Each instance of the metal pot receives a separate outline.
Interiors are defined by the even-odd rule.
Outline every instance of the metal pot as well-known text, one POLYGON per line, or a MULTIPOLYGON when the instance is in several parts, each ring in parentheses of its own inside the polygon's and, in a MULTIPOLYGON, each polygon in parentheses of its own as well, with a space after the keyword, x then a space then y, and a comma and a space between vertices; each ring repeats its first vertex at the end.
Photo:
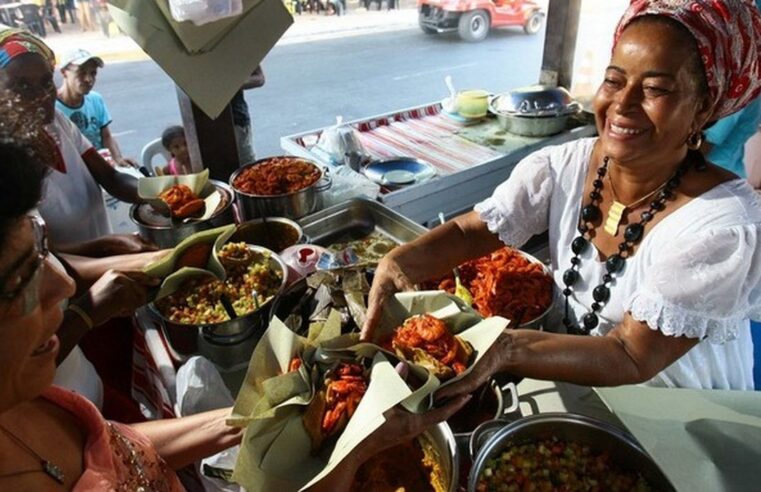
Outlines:
POLYGON ((471 436, 475 428, 483 422, 473 422, 468 420, 480 414, 485 415, 484 411, 491 411, 491 415, 486 416, 485 421, 500 419, 506 414, 517 409, 518 401, 515 397, 510 407, 506 409, 503 393, 507 387, 501 388, 496 380, 491 379, 483 386, 474 392, 474 398, 460 410, 447 420, 452 431, 459 450, 467 452, 471 436))
POLYGON ((477 452, 468 481, 468 492, 475 492, 479 478, 486 466, 487 461, 499 455, 502 451, 511 446, 555 437, 562 440, 572 440, 600 452, 607 452, 613 462, 627 469, 639 471, 654 490, 674 491, 674 487, 660 469, 634 438, 627 432, 606 422, 580 415, 568 413, 546 413, 531 416, 507 423, 501 421, 485 423, 474 431, 471 440, 471 448, 477 452), (478 442, 486 442, 481 447, 478 442))
POLYGON ((524 321, 520 324, 519 328, 530 329, 535 329, 542 330, 544 327, 544 323, 549 314, 552 310, 556 298, 555 293, 556 286, 555 288, 554 278, 550 269, 545 264, 535 257, 523 251, 518 250, 520 254, 526 258, 529 262, 541 265, 544 272, 547 275, 552 279, 552 290, 551 303, 544 312, 535 318, 530 320, 524 321))
POLYGON ((570 93, 563 87, 537 85, 517 89, 491 97, 489 101, 489 109, 491 113, 495 114, 504 129, 514 134, 533 137, 540 137, 555 134, 564 130, 569 116, 578 113, 582 106, 571 97, 570 93))
MULTIPOLYGON (((287 281, 287 268, 284 262, 273 252, 260 246, 248 245, 252 251, 269 254, 271 268, 279 272, 282 276, 281 284, 276 294, 256 310, 244 316, 231 320, 210 324, 180 324, 172 321, 165 317, 152 302, 148 305, 153 315, 162 321, 164 330, 172 356, 178 360, 183 361, 193 355, 202 354, 217 353, 221 350, 226 354, 246 346, 252 350, 264 329, 268 325, 270 310, 274 300, 283 290, 287 281), (219 349, 220 346, 227 346, 229 349, 219 349), (251 340, 252 335, 256 336, 255 340, 251 340)), ((240 362, 240 356, 232 360, 222 360, 220 356, 209 356, 214 362, 227 367, 240 362)), ((251 356, 249 350, 247 356, 251 356)))
POLYGON ((230 224, 235 222, 233 207, 235 196, 230 186, 223 182, 215 180, 209 180, 223 195, 226 202, 211 218, 201 221, 194 221, 184 224, 172 223, 171 219, 165 218, 150 212, 150 204, 135 204, 130 209, 130 219, 137 225, 140 235, 156 244, 161 248, 172 248, 188 237, 198 232, 230 224), (142 217, 149 216, 164 219, 155 223, 147 223, 142 217))
POLYGON ((304 241, 304 236, 303 231, 299 224, 292 220, 282 217, 267 217, 265 226, 265 219, 260 218, 247 221, 240 224, 236 231, 230 239, 230 242, 238 242, 242 241, 251 244, 263 246, 279 253, 286 248, 304 241), (290 227, 296 234, 295 240, 278 248, 276 243, 281 242, 280 233, 279 229, 285 227, 290 227))
POLYGON ((308 187, 295 192, 278 195, 257 195, 244 192, 236 189, 233 183, 237 177, 246 169, 270 160, 268 158, 259 160, 241 167, 232 174, 229 182, 238 201, 241 215, 244 220, 248 220, 261 217, 278 216, 297 219, 308 215, 321 207, 321 198, 320 193, 329 189, 332 185, 332 180, 325 169, 321 169, 321 178, 308 187))

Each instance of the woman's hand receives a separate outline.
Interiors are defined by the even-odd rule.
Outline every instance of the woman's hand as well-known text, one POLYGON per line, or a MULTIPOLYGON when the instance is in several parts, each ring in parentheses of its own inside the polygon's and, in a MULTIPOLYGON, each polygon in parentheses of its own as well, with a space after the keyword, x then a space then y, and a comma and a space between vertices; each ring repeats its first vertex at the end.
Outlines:
POLYGON ((393 254, 389 254, 381 260, 376 271, 370 292, 368 298, 368 306, 367 317, 361 333, 361 339, 365 341, 371 341, 377 324, 381 316, 383 306, 387 299, 400 291, 411 290, 415 290, 415 286, 409 279, 393 256, 393 254))
POLYGON ((357 447, 365 460, 389 448, 409 441, 422 433, 429 428, 449 418, 466 404, 470 399, 472 395, 467 394, 459 396, 442 406, 420 414, 411 413, 399 406, 395 406, 384 414, 386 421, 357 447))
POLYGON ((92 319, 94 326, 98 326, 116 317, 130 316, 140 307, 147 303, 147 292, 149 288, 156 286, 160 283, 160 279, 149 276, 141 272, 133 271, 123 272, 109 270, 93 284, 83 298, 78 299, 76 303, 86 311, 92 319))
POLYGON ((497 373, 502 372, 504 362, 508 357, 508 351, 511 344, 511 336, 506 329, 490 348, 486 351, 481 359, 476 363, 468 374, 458 381, 441 389, 435 393, 435 397, 436 401, 445 401, 450 398, 473 393, 497 373))

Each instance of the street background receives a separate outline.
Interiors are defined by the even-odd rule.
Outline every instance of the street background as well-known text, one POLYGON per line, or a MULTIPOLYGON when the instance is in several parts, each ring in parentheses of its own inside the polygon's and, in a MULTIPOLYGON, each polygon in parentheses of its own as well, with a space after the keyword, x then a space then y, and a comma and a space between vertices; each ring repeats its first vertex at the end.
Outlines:
MULTIPOLYGON (((333 124, 339 115, 348 120, 372 116, 439 100, 448 94, 443 77, 451 75, 457 88, 480 88, 498 92, 537 82, 543 51, 544 29, 535 35, 526 35, 521 28, 494 29, 485 41, 474 44, 463 42, 454 34, 426 35, 418 28, 415 5, 405 0, 400 10, 367 10, 350 1, 348 14, 340 17, 317 14, 294 15, 295 22, 262 63, 266 78, 266 86, 245 92, 252 116, 257 157, 280 154, 279 137, 333 124)), ((112 129, 125 155, 138 157, 143 146, 160 135, 165 126, 181 123, 174 82, 131 39, 120 34, 107 38, 99 31, 83 32, 76 25, 66 24, 63 34, 51 34, 45 39, 57 53, 73 47, 84 48, 102 57, 107 64, 99 73, 95 89, 103 95, 113 118, 112 129)), ((594 67, 606 63, 615 20, 625 8, 625 0, 585 0, 577 53, 579 88, 592 92, 603 69, 594 67)))

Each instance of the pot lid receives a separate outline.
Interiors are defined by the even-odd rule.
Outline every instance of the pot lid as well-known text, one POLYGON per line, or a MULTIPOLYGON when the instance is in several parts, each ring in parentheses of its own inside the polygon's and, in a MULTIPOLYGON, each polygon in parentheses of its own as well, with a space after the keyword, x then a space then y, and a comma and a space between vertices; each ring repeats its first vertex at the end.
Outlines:
POLYGON ((557 86, 534 85, 518 88, 496 96, 489 102, 492 112, 500 114, 509 114, 521 116, 556 116, 574 113, 580 109, 580 105, 565 88, 557 86))

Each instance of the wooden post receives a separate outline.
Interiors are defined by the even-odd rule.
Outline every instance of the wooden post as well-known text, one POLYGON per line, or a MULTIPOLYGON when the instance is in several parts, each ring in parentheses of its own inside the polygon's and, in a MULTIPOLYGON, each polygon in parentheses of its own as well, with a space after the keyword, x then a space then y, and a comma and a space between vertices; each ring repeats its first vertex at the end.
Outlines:
POLYGON ((549 3, 542 66, 539 83, 544 85, 561 86, 570 89, 572 80, 573 65, 581 5, 581 0, 550 0, 549 3))
POLYGON ((199 108, 192 101, 178 86, 177 95, 191 161, 194 170, 199 171, 207 167, 210 172, 210 178, 219 180, 227 183, 230 176, 240 165, 231 108, 229 104, 217 118, 212 120, 199 108))

